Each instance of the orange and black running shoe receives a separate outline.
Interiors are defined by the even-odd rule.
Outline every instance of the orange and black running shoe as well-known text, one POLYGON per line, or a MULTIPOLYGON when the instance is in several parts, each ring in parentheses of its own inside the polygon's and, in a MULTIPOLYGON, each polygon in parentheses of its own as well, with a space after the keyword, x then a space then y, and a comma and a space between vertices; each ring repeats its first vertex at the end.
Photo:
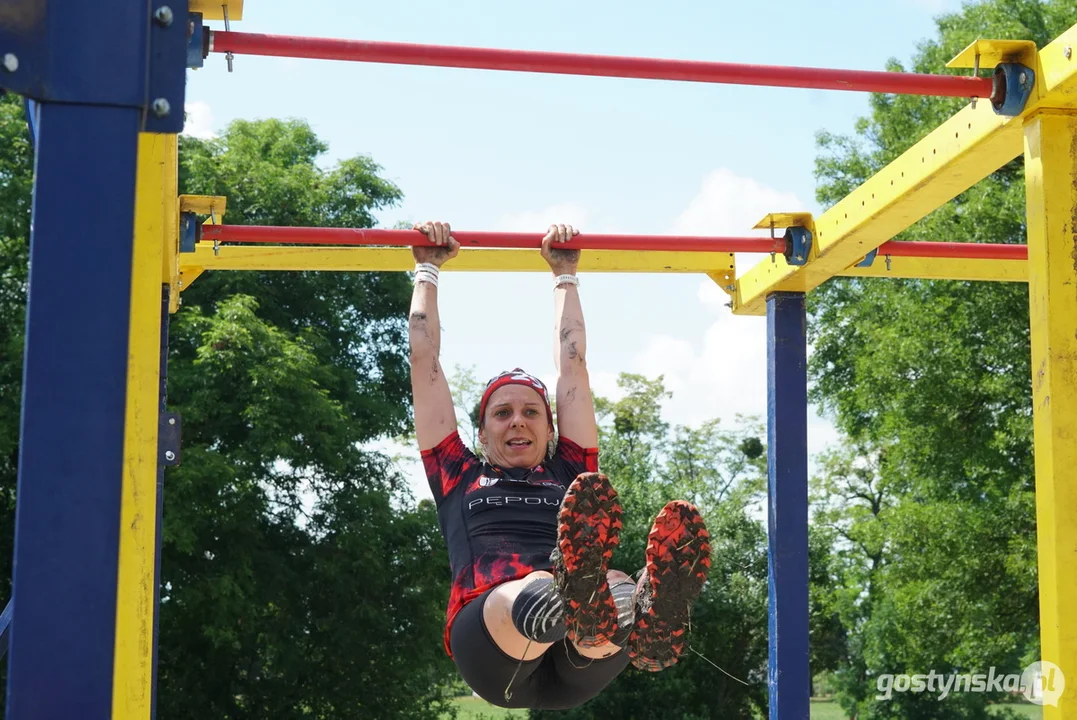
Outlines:
POLYGON ((618 611, 607 580, 610 560, 619 541, 622 510, 615 491, 604 474, 590 472, 580 474, 568 488, 558 515, 557 545, 551 556, 556 587, 564 603, 564 614, 568 639, 584 647, 606 644, 617 630, 618 611))
POLYGON ((674 665, 687 648, 686 627, 690 618, 691 606, 700 593, 706 581, 710 563, 709 534, 695 505, 679 500, 668 503, 658 515, 649 534, 646 552, 646 565, 638 586, 636 623, 627 643, 634 667, 656 672, 674 665))

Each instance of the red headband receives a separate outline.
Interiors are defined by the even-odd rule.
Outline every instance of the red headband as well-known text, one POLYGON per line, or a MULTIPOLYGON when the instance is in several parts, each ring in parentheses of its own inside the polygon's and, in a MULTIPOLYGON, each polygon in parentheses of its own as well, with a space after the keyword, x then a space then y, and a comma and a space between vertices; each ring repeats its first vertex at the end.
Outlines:
POLYGON ((498 388, 511 384, 517 384, 526 386, 538 392, 545 403, 549 424, 553 426, 553 419, 552 410, 546 385, 536 377, 530 375, 518 367, 513 370, 501 373, 489 381, 481 398, 479 414, 479 424, 481 428, 484 422, 486 407, 489 399, 498 388))

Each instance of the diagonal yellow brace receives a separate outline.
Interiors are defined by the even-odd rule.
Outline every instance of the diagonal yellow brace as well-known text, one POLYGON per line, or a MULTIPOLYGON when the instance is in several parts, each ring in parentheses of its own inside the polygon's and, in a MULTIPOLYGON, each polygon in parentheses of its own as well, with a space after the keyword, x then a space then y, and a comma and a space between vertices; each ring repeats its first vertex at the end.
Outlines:
POLYGON ((1077 155, 1077 113, 1043 113, 1030 120, 1025 127, 1025 145, 1030 315, 1031 333, 1040 613, 1042 660, 1057 664, 1067 681, 1058 706, 1044 705, 1043 720, 1077 717, 1077 474, 1077 351, 1077 155))
POLYGON ((1026 62, 1037 71, 1033 94, 1023 115, 1010 118, 996 115, 987 101, 978 103, 976 109, 967 106, 815 220, 814 253, 806 266, 788 266, 780 255, 773 264, 769 258, 760 262, 739 279, 733 310, 738 314, 763 315, 766 295, 779 291, 808 292, 851 266, 886 239, 895 236, 1022 153, 1024 120, 1039 110, 1052 107, 1077 107, 1077 61, 1072 60, 1072 47, 1077 46, 1077 26, 1072 27, 1026 62))

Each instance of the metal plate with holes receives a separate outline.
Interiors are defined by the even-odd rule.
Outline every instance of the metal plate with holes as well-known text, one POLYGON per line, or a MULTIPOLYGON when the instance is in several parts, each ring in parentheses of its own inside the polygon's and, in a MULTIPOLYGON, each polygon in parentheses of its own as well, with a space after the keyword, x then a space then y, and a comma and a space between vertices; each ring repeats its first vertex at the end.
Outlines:
POLYGON ((165 466, 178 466, 180 462, 181 428, 181 416, 177 413, 162 412, 160 416, 159 441, 159 464, 165 466))

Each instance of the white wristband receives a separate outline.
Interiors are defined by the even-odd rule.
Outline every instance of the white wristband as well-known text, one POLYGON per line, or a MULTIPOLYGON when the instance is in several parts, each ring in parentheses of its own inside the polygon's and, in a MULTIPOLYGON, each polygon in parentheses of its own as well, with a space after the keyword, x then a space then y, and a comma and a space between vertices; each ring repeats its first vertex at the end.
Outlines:
POLYGON ((564 284, 579 286, 579 280, 576 275, 564 274, 555 277, 554 284, 555 289, 561 285, 566 285, 564 284))
POLYGON ((423 269, 415 273, 414 281, 417 286, 420 282, 425 282, 433 285, 434 287, 438 287, 438 275, 423 269))
POLYGON ((415 269, 417 273, 425 270, 432 273, 436 276, 439 275, 439 267, 431 263, 417 263, 415 269))

